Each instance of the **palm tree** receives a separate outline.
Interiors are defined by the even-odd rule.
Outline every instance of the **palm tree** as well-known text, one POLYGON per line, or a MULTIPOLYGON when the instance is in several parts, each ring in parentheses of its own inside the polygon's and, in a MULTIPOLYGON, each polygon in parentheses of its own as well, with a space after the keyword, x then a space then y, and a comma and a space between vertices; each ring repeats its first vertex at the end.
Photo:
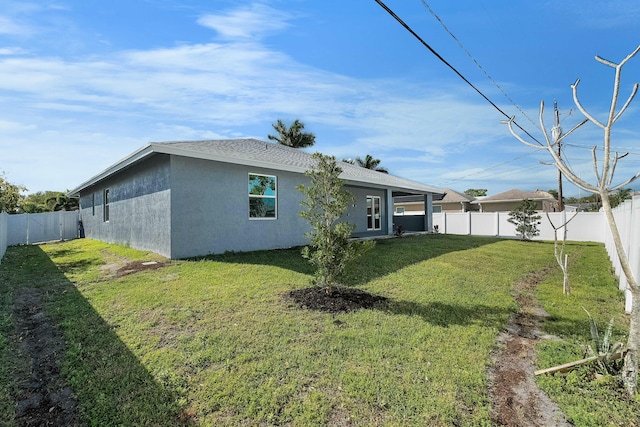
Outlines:
POLYGON ((315 144, 315 135, 310 132, 302 132, 304 128, 304 124, 297 119, 288 128, 282 120, 278 119, 276 123, 272 125, 278 134, 279 135, 268 135, 269 140, 274 140, 283 145, 295 148, 302 148, 311 146, 315 144))
POLYGON ((629 188, 620 188, 616 193, 610 194, 610 203, 612 208, 616 207, 622 203, 626 200, 631 199, 633 196, 632 190, 629 188))
POLYGON ((354 163, 362 167, 373 170, 383 173, 388 173, 387 169, 379 166, 382 160, 378 159, 374 159, 371 155, 367 154, 364 159, 364 160, 357 156, 354 163))

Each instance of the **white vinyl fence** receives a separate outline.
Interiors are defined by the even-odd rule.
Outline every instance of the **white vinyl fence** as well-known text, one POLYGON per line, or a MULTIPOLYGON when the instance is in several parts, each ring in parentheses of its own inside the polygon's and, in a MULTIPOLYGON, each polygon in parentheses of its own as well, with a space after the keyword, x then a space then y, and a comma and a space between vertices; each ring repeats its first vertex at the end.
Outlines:
MULTIPOLYGON (((631 200, 627 200, 613 211, 624 249, 628 257, 634 277, 637 281, 640 276, 640 196, 634 196, 631 200)), ((609 227, 607 225, 605 235, 604 242, 616 273, 620 279, 619 286, 626 294, 626 304, 625 308, 627 312, 631 312, 631 302, 630 293, 625 275, 622 271, 617 253, 609 227)))
POLYGON ((7 224, 7 245, 31 244, 49 241, 74 239, 78 237, 78 231, 79 211, 59 211, 57 212, 51 212, 27 214, 8 215, 7 224))
POLYGON ((8 245, 7 233, 8 225, 8 214, 4 212, 0 212, 0 263, 5 253, 6 249, 8 245))
MULTIPOLYGON (((581 212, 576 214, 569 212, 549 213, 549 218, 543 213, 538 225, 540 235, 535 237, 536 240, 554 240, 553 226, 558 227, 570 220, 567 226, 558 231, 558 239, 563 239, 563 233, 567 232, 567 240, 574 241, 590 241, 604 243, 616 273, 620 280, 619 285, 626 295, 625 310, 630 313, 632 303, 627 281, 621 269, 619 260, 612 237, 604 212, 581 212)), ((508 222, 509 214, 505 212, 491 213, 467 212, 463 213, 433 213, 434 225, 438 226, 438 233, 504 237, 511 238, 516 237, 515 226, 508 222)), ((613 210, 614 216, 635 278, 640 277, 640 196, 635 196, 613 210)))
MULTIPOLYGON (((515 230, 515 225, 508 222, 509 213, 504 212, 481 213, 477 212, 467 212, 463 213, 433 213, 433 224, 438 226, 438 233, 468 235, 504 237, 508 238, 517 237, 515 230)), ((562 239, 566 232, 567 240, 604 242, 606 222, 603 212, 581 212, 576 214, 569 212, 555 212, 549 214, 549 218, 542 212, 538 225, 539 235, 533 239, 538 240, 554 240, 554 227, 559 228, 567 221, 571 220, 566 227, 561 228, 558 232, 558 238, 562 239)))

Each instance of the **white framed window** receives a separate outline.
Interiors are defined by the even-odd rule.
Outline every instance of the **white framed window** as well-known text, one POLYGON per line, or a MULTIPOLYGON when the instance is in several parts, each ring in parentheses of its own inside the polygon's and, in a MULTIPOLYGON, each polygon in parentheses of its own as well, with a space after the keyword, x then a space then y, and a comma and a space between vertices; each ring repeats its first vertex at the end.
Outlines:
POLYGON ((405 207, 396 207, 395 212, 396 215, 404 215, 405 211, 405 207))
POLYGON ((103 192, 103 221, 105 222, 109 222, 110 210, 110 191, 107 187, 103 192))
POLYGON ((367 230, 381 230, 381 200, 380 196, 367 196, 367 230))
POLYGON ((442 211, 442 206, 440 205, 433 205, 432 210, 433 213, 441 213, 442 211))
POLYGON ((249 173, 248 178, 249 219, 277 219, 277 176, 249 173))

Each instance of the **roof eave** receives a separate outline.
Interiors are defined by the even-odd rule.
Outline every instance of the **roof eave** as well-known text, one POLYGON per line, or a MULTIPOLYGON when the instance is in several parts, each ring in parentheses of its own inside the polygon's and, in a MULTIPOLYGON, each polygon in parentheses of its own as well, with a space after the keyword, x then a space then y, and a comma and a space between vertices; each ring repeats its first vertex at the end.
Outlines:
POLYGON ((149 156, 155 152, 151 144, 148 144, 130 155, 122 159, 93 177, 86 181, 67 193, 68 197, 78 197, 81 191, 101 181, 107 177, 138 162, 144 158, 149 156))
MULTIPOLYGON (((138 162, 154 153, 173 155, 242 165, 304 174, 308 170, 304 167, 251 159, 246 159, 230 156, 200 152, 181 148, 177 146, 151 142, 145 146, 73 189, 67 194, 71 197, 78 196, 81 191, 101 181, 109 176, 138 162)), ((440 190, 421 184, 415 186, 409 185, 396 185, 385 183, 383 179, 368 178, 358 179, 351 177, 344 177, 344 170, 341 177, 348 184, 372 187, 416 194, 442 194, 440 190)))

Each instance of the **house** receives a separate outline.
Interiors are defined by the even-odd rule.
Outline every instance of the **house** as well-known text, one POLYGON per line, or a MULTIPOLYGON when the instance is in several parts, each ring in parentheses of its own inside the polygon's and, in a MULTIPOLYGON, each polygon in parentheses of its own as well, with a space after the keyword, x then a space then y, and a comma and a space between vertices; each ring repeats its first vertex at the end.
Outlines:
MULTIPOLYGON (((433 201, 433 213, 448 212, 464 212, 478 210, 478 205, 470 205, 474 198, 465 194, 447 188, 442 190, 445 193, 439 197, 434 196, 433 201)), ((394 198, 394 215, 424 215, 424 203, 419 196, 400 196, 394 198)))
POLYGON ((524 200, 531 200, 536 202, 536 212, 554 212, 557 208, 557 200, 548 192, 540 190, 530 192, 514 189, 513 189, 494 195, 475 199, 471 204, 479 207, 480 212, 510 212, 520 204, 524 200))
MULTIPOLYGON (((218 140, 150 143, 73 189, 68 195, 80 198, 80 213, 86 237, 152 251, 174 259, 233 251, 246 251, 292 247, 307 244, 306 232, 311 231, 308 222, 299 216, 303 195, 296 187, 302 183, 307 184, 311 181, 303 173, 316 165, 312 155, 301 150, 254 139, 218 140)), ((355 225, 354 237, 393 235, 393 197, 400 195, 421 195, 426 212, 431 212, 432 197, 440 191, 436 188, 346 163, 339 163, 346 189, 355 197, 343 219, 355 225)), ((425 227, 431 228, 432 217, 428 214, 425 227)))

